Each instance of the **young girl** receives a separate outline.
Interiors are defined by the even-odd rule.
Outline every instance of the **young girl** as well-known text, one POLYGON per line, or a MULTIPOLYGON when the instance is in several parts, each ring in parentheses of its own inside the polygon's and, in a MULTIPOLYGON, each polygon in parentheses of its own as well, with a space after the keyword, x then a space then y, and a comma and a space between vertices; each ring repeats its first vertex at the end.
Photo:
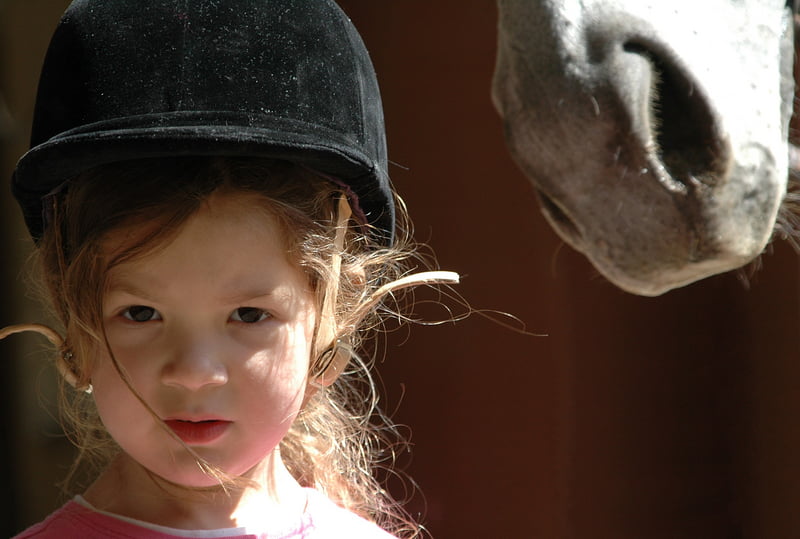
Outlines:
POLYGON ((414 257, 389 185, 380 99, 370 60, 352 24, 333 2, 320 0, 76 0, 65 14, 51 42, 40 83, 30 151, 17 163, 12 186, 37 247, 43 281, 65 336, 39 325, 11 326, 0 337, 29 328, 46 334, 58 347, 56 364, 67 386, 65 409, 81 461, 100 462, 102 470, 85 492, 18 537, 382 537, 417 534, 419 530, 375 480, 373 472, 385 447, 367 367, 356 353, 362 339, 391 309, 382 301, 400 288, 421 283, 456 282, 457 276, 443 271, 408 275, 414 257))

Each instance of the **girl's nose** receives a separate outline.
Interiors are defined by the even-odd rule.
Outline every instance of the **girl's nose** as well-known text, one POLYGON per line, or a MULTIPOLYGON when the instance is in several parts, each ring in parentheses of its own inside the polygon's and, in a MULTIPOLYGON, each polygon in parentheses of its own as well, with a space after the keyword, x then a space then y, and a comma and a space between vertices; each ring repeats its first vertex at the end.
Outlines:
POLYGON ((162 367, 162 383, 169 386, 180 387, 194 391, 209 387, 224 385, 228 380, 228 372, 223 360, 221 350, 207 339, 198 340, 186 339, 183 343, 173 348, 170 359, 162 367))

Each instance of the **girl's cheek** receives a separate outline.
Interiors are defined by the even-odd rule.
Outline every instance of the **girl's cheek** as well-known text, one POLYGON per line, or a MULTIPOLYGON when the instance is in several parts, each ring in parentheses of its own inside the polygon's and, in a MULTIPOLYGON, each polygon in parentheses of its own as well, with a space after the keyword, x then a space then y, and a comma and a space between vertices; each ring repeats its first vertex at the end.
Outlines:
POLYGON ((131 334, 127 332, 115 332, 107 329, 107 335, 110 351, 105 348, 95 356, 94 366, 93 370, 109 373, 115 378, 119 376, 114 365, 111 354, 119 365, 132 377, 137 377, 143 367, 148 364, 153 364, 157 357, 156 350, 160 349, 156 338, 142 334, 131 334))
POLYGON ((234 347, 254 350, 275 350, 280 348, 286 341, 289 333, 287 325, 281 321, 275 320, 271 320, 267 322, 254 326, 230 324, 226 331, 225 339, 229 341, 234 347))
POLYGON ((133 323, 119 317, 115 317, 106 321, 105 331, 108 340, 114 350, 121 349, 131 349, 145 347, 152 345, 159 338, 160 330, 160 324, 154 323, 133 323))

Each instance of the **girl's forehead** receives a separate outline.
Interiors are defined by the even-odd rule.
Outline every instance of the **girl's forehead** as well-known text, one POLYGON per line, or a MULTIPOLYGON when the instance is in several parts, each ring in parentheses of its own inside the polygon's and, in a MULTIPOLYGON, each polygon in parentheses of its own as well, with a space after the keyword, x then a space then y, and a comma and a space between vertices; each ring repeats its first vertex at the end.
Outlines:
POLYGON ((289 231, 282 221, 277 215, 274 202, 257 193, 241 191, 217 190, 207 197, 196 211, 184 222, 178 235, 193 227, 196 233, 195 238, 199 243, 210 233, 220 231, 222 235, 241 244, 247 241, 241 241, 243 235, 258 243, 265 242, 275 247, 277 251, 285 253, 289 243, 289 231))
MULTIPOLYGON (((292 260, 286 247, 284 228, 268 209, 258 202, 256 197, 223 194, 211 196, 165 240, 150 248, 145 247, 140 254, 113 266, 109 272, 109 285, 113 287, 121 281, 141 281, 150 291, 169 287, 178 290, 194 287, 197 291, 206 287, 229 294, 247 289, 270 289, 287 286, 303 290, 307 288, 305 275, 292 260)), ((113 234, 106 240, 108 244, 124 251, 130 238, 113 234)), ((132 234, 136 237, 137 231, 122 230, 119 234, 132 234)))
MULTIPOLYGON (((199 204, 186 216, 177 219, 173 208, 167 207, 160 213, 132 217, 104 235, 102 241, 102 250, 107 256, 133 248, 144 253, 161 250, 166 247, 187 231, 202 227, 224 230, 230 230, 232 235, 241 234, 241 230, 250 230, 253 234, 270 237, 271 241, 281 242, 284 246, 288 245, 288 230, 277 216, 275 210, 275 202, 256 192, 227 188, 216 190, 201 200, 199 204)), ((196 238, 199 244, 203 239, 201 235, 196 238)))
POLYGON ((204 213, 225 223, 231 223, 242 224, 249 221, 254 226, 261 228, 267 227, 271 228, 278 225, 274 208, 276 203, 256 192, 224 187, 214 191, 204 199, 198 209, 190 218, 194 218, 204 213))
POLYGON ((158 222, 127 226, 111 233, 105 237, 102 247, 106 268, 104 289, 108 291, 133 286, 152 293, 165 289, 184 290, 186 294, 209 294, 221 299, 246 295, 253 291, 271 292, 292 296, 304 295, 313 288, 308 273, 301 265, 300 255, 290 245, 286 232, 286 226, 260 195, 250 193, 221 192, 209 196, 191 215, 172 230, 164 231, 158 222))

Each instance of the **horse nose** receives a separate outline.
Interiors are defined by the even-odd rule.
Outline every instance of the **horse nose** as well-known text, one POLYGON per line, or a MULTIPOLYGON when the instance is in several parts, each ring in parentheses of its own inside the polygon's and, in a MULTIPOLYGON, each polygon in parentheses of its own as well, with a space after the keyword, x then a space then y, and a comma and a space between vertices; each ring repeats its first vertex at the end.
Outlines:
POLYGON ((663 168, 674 187, 691 190, 699 185, 714 187, 726 176, 731 152, 727 138, 722 135, 718 120, 703 89, 693 78, 689 71, 670 50, 657 42, 639 39, 629 39, 622 44, 621 53, 643 58, 647 62, 649 70, 649 81, 638 81, 640 89, 645 92, 644 103, 645 113, 638 116, 638 120, 647 123, 641 126, 634 126, 634 132, 644 129, 652 153, 663 168))
POLYGON ((600 21, 586 28, 587 56, 586 72, 602 74, 592 83, 597 89, 598 107, 619 118, 627 118, 631 134, 638 139, 644 153, 657 171, 663 185, 674 192, 692 192, 698 187, 715 187, 727 176, 731 153, 730 144, 720 123, 720 119, 702 85, 688 65, 675 51, 663 35, 635 17, 618 15, 613 21, 600 21))

